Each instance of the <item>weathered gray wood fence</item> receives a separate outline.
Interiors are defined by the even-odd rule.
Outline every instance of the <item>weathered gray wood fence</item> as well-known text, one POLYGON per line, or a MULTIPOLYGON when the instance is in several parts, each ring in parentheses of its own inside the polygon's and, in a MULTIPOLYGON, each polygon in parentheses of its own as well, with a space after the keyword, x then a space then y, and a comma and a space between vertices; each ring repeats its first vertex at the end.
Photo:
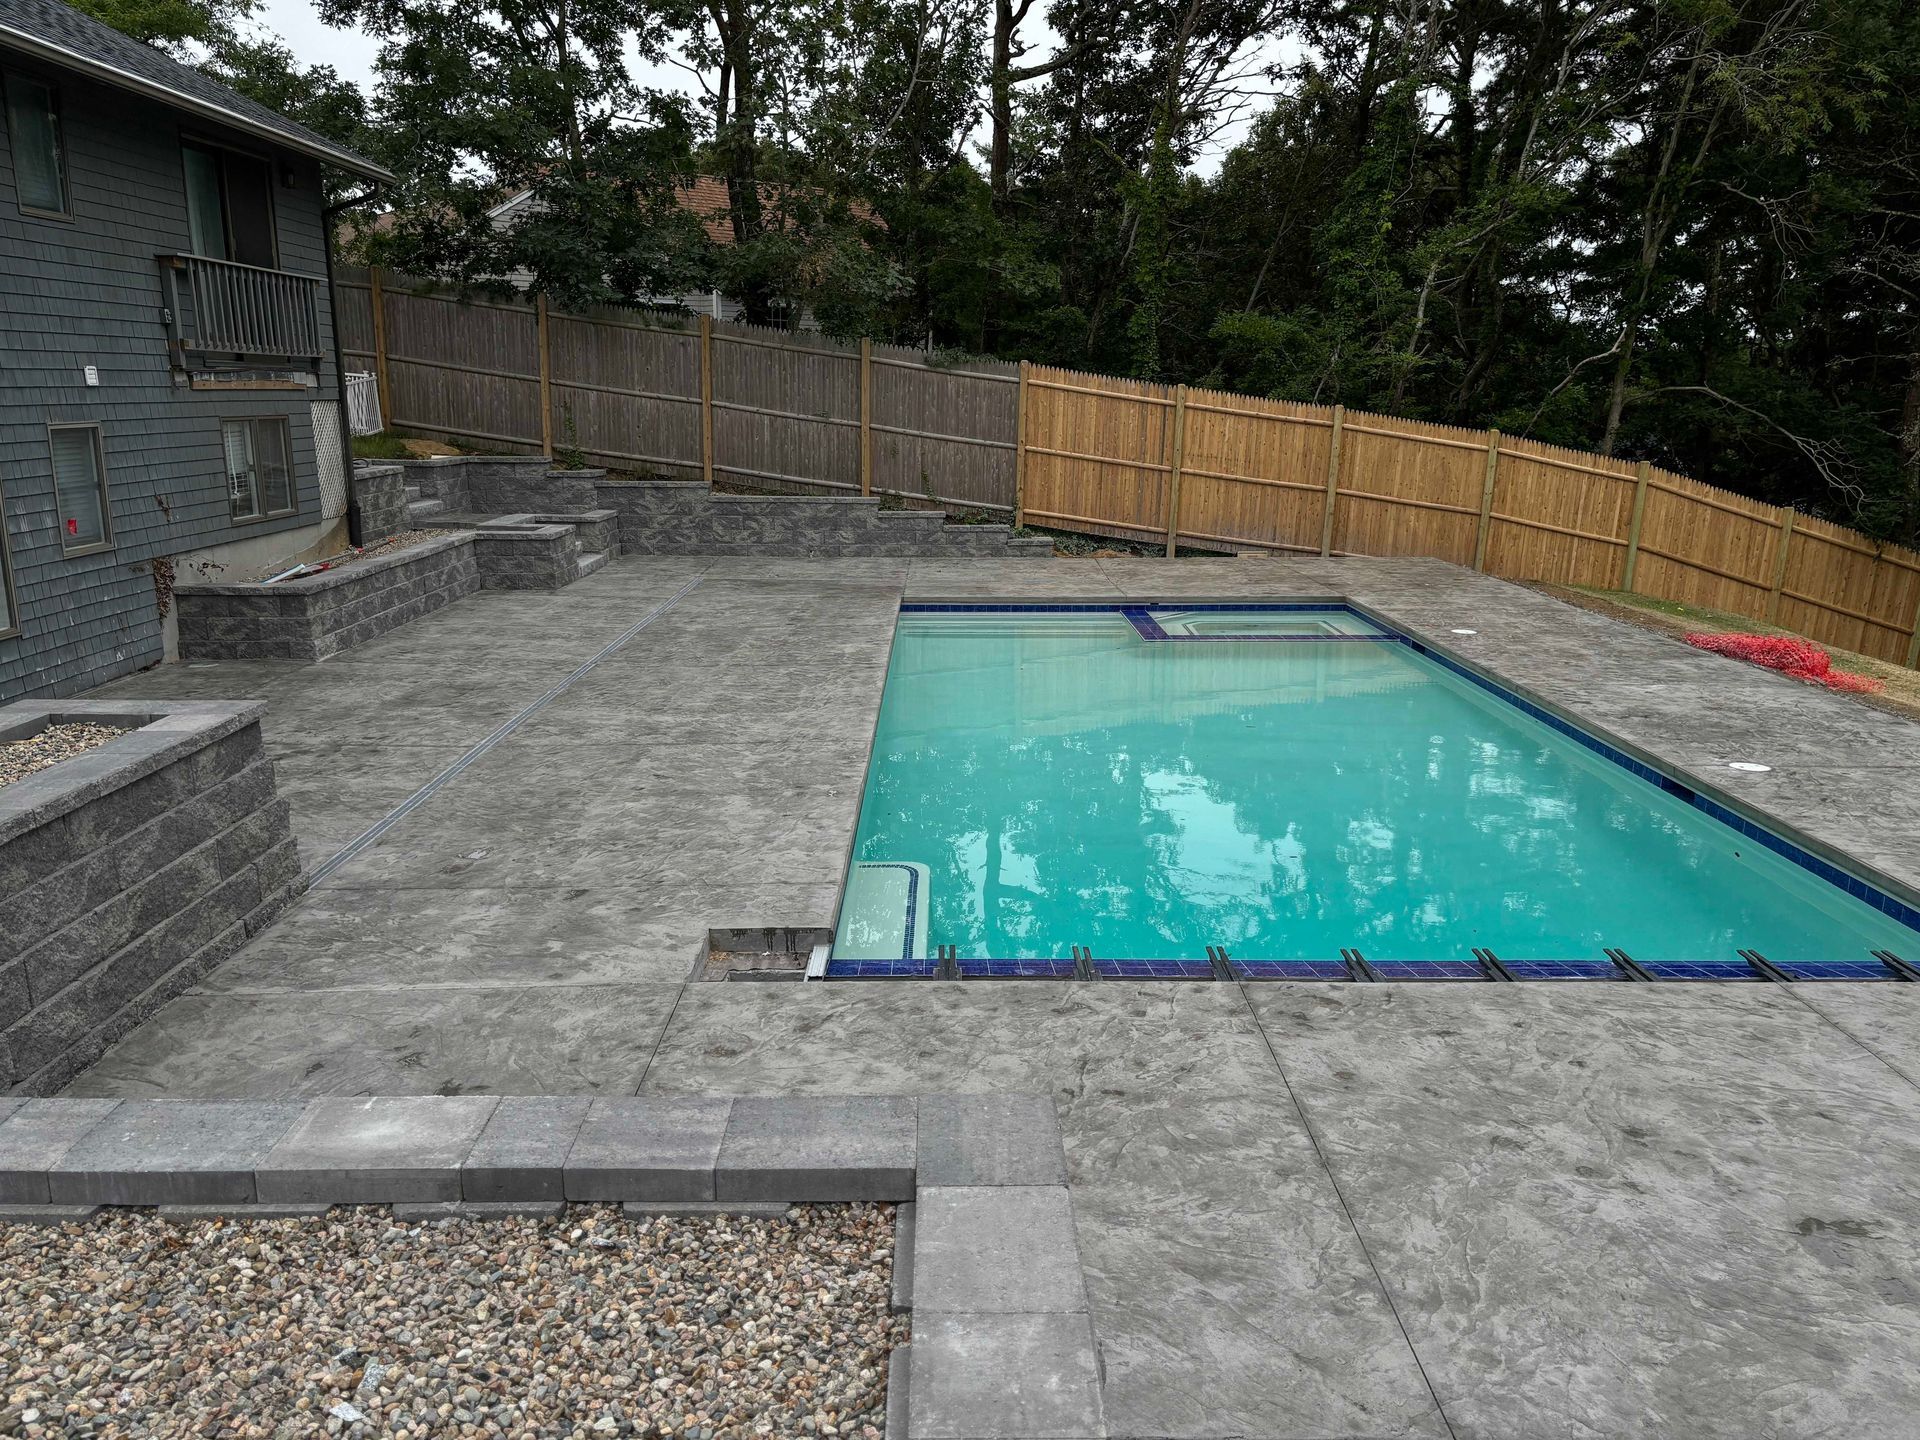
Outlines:
POLYGON ((577 450, 604 466, 780 486, 890 494, 1166 546, 1281 553, 1439 556, 1498 576, 1613 588, 1761 617, 1826 642, 1912 666, 1920 663, 1920 554, 1660 469, 1501 435, 1380 415, 1053 369, 978 361, 947 369, 914 351, 638 310, 563 315, 538 302, 462 301, 427 284, 351 271, 342 278, 339 320, 347 353, 377 373, 383 413, 395 428, 535 452, 577 450))
POLYGON ((568 315, 537 301, 462 300, 428 283, 346 268, 339 277, 341 331, 347 359, 375 372, 387 421, 398 429, 529 451, 578 450, 592 463, 619 468, 784 486, 903 496, 952 506, 1011 511, 1014 505, 1018 367, 986 360, 945 368, 914 350, 863 342, 858 345, 665 311, 608 310, 568 315))

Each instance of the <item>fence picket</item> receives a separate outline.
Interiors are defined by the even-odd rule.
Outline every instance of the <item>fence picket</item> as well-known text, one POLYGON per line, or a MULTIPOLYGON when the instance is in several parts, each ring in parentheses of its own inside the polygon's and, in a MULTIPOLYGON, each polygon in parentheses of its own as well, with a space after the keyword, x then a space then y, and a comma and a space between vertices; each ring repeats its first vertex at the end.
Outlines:
POLYGON ((1511 436, 1325 407, 977 358, 949 367, 916 350, 631 309, 570 314, 522 301, 466 300, 418 280, 342 267, 339 283, 342 348, 376 375, 383 417, 393 427, 548 452, 561 435, 592 462, 843 493, 892 495, 1154 544, 1274 552, 1442 556, 1501 577, 1600 586, 1772 619, 1822 641, 1911 666, 1920 665, 1920 554, 1651 467, 1511 436))

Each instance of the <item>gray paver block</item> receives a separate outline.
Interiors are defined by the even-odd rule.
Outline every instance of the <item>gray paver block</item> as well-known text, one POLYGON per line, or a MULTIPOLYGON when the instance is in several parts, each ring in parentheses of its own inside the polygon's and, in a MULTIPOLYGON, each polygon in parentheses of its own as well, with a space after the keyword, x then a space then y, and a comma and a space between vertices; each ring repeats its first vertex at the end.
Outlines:
POLYGON ((913 1304, 913 1251, 916 1229, 916 1208, 914 1204, 900 1204, 896 1210, 890 1308, 894 1314, 910 1312, 913 1304))
POLYGON ((462 1198, 473 1202, 542 1200, 559 1201, 565 1197, 564 1178, 568 1154, 593 1101, 589 1096, 503 1096, 462 1166, 462 1198))
POLYGON ((1066 1186, 996 1187, 921 1188, 917 1202, 914 1229, 913 1282, 917 1315, 935 1311, 975 1313, 1085 1312, 1087 1303, 1071 1205, 1066 1186))
POLYGON ((13 1223, 35 1225, 55 1225, 85 1221, 97 1214, 100 1207, 89 1205, 56 1205, 0 1204, 0 1224, 13 1223))
POLYGON ((392 1207, 393 1218, 398 1222, 414 1223, 453 1218, 492 1219, 509 1218, 551 1219, 560 1216, 566 1208, 563 1201, 531 1199, 527 1200, 420 1202, 400 1202, 392 1207))
POLYGON ((908 1385, 911 1345, 902 1345, 891 1352, 888 1358, 886 1407, 884 1423, 884 1440, 909 1440, 908 1385))
POLYGON ((326 1216, 332 1207, 323 1203, 255 1203, 246 1204, 170 1204, 159 1206, 157 1213, 160 1219, 184 1224, 209 1219, 244 1221, 317 1218, 326 1216))
POLYGON ((913 1199, 917 1145, 917 1105, 911 1097, 859 1097, 831 1099, 736 1099, 714 1175, 716 1198, 836 1201, 904 1201, 913 1199))
POLYGON ((71 1147, 122 1102, 108 1099, 34 1099, 19 1108, 0 1125, 0 1204, 23 1205, 45 1205, 51 1200, 47 1172, 63 1158, 71 1147))
POLYGON ((1055 1103, 1050 1095, 946 1095, 925 1097, 920 1100, 918 1179, 922 1186, 1063 1185, 1067 1183, 1066 1161, 1055 1103))
POLYGON ((913 1440, 1099 1440, 1106 1435, 1097 1356, 1090 1318, 1084 1314, 979 1315, 945 1313, 916 1315, 909 1356, 908 1431, 913 1440))
MULTIPOLYGON (((734 1102, 724 1098, 595 1098, 566 1161, 565 1194, 571 1202, 708 1201, 717 1199, 715 1171, 734 1102)), ((754 1196, 745 1198, 787 1200, 793 1196, 754 1196)))
POLYGON ((367 1204, 460 1199, 461 1166, 499 1101, 495 1096, 328 1098, 314 1100, 256 1169, 256 1194, 264 1202, 294 1201, 367 1204))
POLYGON ((786 1202, 681 1201, 677 1202, 627 1202, 622 1205, 623 1216, 643 1220, 663 1216, 732 1216, 761 1219, 785 1219, 791 1208, 786 1202))
POLYGON ((245 1204, 255 1201, 254 1169, 299 1117, 306 1106, 302 1101, 168 1100, 131 1099, 81 1137, 48 1172, 50 1199, 57 1204, 161 1205, 166 1204, 245 1204))

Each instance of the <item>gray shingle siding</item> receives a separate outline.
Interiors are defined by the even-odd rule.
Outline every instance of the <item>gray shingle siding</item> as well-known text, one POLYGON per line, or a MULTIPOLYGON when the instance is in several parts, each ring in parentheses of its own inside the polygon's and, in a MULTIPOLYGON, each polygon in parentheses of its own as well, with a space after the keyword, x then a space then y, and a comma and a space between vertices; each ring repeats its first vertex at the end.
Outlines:
MULTIPOLYGON (((318 390, 193 391, 170 370, 158 254, 189 248, 179 142, 182 132, 263 154, 263 144, 145 99, 22 58, 0 45, 0 74, 25 73, 58 85, 68 164, 72 220, 49 220, 21 214, 14 188, 12 145, 0 106, 0 483, 22 635, 0 641, 0 703, 40 694, 68 694, 161 659, 162 632, 150 562, 255 535, 300 529, 321 518, 310 404, 338 399, 324 285, 319 300, 324 357, 318 390), (290 518, 234 525, 228 516, 220 420, 273 415, 288 420, 299 509, 290 518), (107 552, 64 557, 57 527, 47 426, 67 422, 99 423, 105 453, 114 545, 107 552), (99 386, 84 385, 83 366, 98 366, 99 386)), ((324 195, 318 163, 292 150, 274 153, 275 170, 294 179, 273 190, 280 269, 325 278, 324 195)))

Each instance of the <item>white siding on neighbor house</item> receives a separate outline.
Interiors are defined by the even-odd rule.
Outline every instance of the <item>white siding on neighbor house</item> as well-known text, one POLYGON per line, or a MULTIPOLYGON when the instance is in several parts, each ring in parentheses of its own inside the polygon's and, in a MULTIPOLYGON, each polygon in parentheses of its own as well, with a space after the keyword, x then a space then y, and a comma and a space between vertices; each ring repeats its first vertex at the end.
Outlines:
POLYGON ((59 91, 69 176, 70 220, 22 215, 17 202, 10 140, 0 106, 0 482, 22 634, 0 642, 0 703, 32 694, 69 694, 161 658, 161 631, 150 561, 235 539, 301 529, 320 519, 311 403, 334 395, 331 314, 319 287, 323 364, 319 389, 208 392, 177 385, 170 367, 158 254, 189 249, 180 143, 182 131, 273 157, 275 215, 280 269, 324 278, 323 192, 317 162, 86 80, 0 49, 0 70, 51 80, 59 91), (220 421, 276 415, 289 421, 298 509, 291 517, 235 526, 227 510, 220 421), (59 543, 47 426, 75 422, 100 424, 112 514, 113 546, 97 554, 66 558, 59 543), (98 386, 85 384, 86 366, 98 367, 98 386))

